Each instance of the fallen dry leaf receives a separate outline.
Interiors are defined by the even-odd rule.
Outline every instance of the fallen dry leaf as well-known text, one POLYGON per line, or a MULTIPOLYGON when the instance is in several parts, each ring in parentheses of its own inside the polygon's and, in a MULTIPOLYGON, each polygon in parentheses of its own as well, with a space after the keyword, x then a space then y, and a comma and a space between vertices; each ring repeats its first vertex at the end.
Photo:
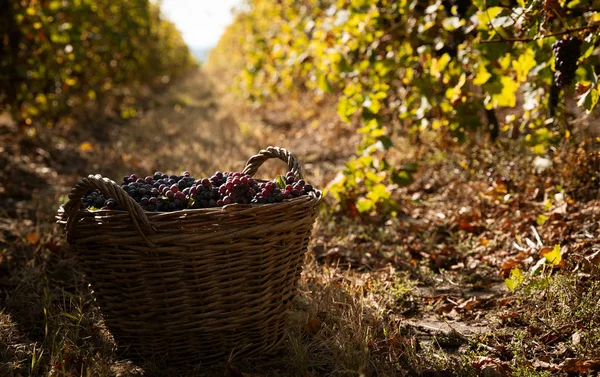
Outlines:
POLYGON ((511 368, 504 362, 498 359, 487 357, 481 356, 471 364, 476 369, 480 371, 480 376, 491 377, 507 377, 511 375, 511 368))
POLYGON ((39 241, 40 237, 40 233, 38 232, 32 232, 26 236, 26 240, 31 244, 35 244, 39 241))
POLYGON ((596 371, 600 371, 600 358, 594 359, 584 360, 576 358, 569 358, 559 365, 559 368, 563 371, 569 373, 574 373, 583 374, 596 371))
POLYGON ((312 336, 316 335, 319 331, 322 325, 322 324, 321 320, 315 317, 311 317, 307 322, 302 328, 305 333, 312 336))

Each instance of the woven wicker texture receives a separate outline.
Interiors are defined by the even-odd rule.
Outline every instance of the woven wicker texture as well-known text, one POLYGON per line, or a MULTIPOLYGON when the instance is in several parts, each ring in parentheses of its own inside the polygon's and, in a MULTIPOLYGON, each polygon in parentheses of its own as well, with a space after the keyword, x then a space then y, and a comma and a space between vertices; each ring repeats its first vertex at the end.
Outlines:
MULTIPOLYGON (((247 357, 264 356, 277 350, 282 345, 286 315, 296 291, 296 285, 320 200, 317 196, 304 196, 280 203, 264 205, 229 205, 222 208, 199 209, 162 213, 146 212, 113 181, 96 175, 82 179, 72 190, 69 201, 59 213, 60 222, 66 225, 67 239, 79 260, 93 291, 107 325, 119 347, 127 349, 128 356, 137 359, 163 359, 173 365, 184 363, 209 363, 225 359, 231 355, 247 357), (91 189, 96 189, 117 201, 123 211, 89 211, 81 208, 81 197, 91 189)), ((301 176, 301 168, 292 154, 284 148, 269 147, 248 160, 244 172, 253 175, 263 162, 270 158, 279 158, 288 164, 289 169, 301 176)))

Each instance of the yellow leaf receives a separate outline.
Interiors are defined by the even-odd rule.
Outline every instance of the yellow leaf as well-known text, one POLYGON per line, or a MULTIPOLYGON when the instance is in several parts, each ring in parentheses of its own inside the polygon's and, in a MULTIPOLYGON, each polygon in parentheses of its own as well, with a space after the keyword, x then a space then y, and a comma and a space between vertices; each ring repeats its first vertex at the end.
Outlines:
POLYGON ((503 76, 500 80, 502 85, 502 90, 500 94, 493 95, 495 100, 498 106, 511 107, 516 106, 516 93, 518 86, 516 82, 511 78, 507 76, 503 76))
POLYGON ((492 75, 488 72, 484 64, 479 64, 479 65, 476 69, 476 75, 474 79, 473 78, 473 83, 476 85, 482 85, 486 83, 492 75))
POLYGON ((491 24, 489 23, 504 9, 501 7, 489 7, 486 11, 482 11, 477 14, 477 17, 479 21, 480 28, 486 28, 487 30, 487 25, 491 24))
POLYGON ((90 151, 94 149, 94 145, 89 142, 84 142, 80 144, 79 149, 82 152, 90 151))
POLYGON ((512 56, 508 53, 506 53, 502 59, 501 57, 498 61, 502 69, 505 70, 509 67, 512 61, 512 56))
POLYGON ((558 266, 561 265, 562 261, 561 249, 560 245, 555 245, 555 247, 550 251, 546 250, 546 252, 542 251, 542 256, 549 262, 554 266, 558 266))
POLYGON ((434 58, 431 63, 430 70, 430 72, 431 76, 435 77, 439 77, 440 75, 439 60, 434 58))
POLYGON ((519 58, 515 61, 514 59, 512 62, 512 66, 515 70, 517 74, 517 81, 521 82, 525 82, 527 80, 527 76, 529 72, 536 64, 534 57, 534 53, 532 49, 528 48, 523 54, 520 54, 519 58))

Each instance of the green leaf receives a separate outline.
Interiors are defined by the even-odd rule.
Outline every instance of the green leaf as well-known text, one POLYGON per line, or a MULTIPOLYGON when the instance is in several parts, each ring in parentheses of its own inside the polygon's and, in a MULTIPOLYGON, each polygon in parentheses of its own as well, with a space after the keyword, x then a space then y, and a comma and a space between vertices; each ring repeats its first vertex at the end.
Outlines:
POLYGON ((510 291, 514 293, 515 289, 524 281, 524 276, 522 272, 519 268, 515 268, 511 270, 511 273, 510 278, 505 279, 505 284, 506 286, 510 291))
POLYGON ((587 92, 582 95, 578 102, 578 106, 583 107, 588 111, 592 111, 594 109, 598 102, 600 97, 599 92, 596 88, 592 87, 587 91, 587 92))
POLYGON ((406 186, 410 184, 414 181, 414 179, 409 171, 399 170, 400 171, 393 172, 391 176, 391 182, 402 186, 406 186))
POLYGON ((368 0, 352 0, 351 3, 352 7, 358 9, 360 9, 366 7, 368 4, 368 0))
POLYGON ((414 162, 410 162, 403 165, 401 169, 409 173, 416 173, 418 169, 418 163, 414 162))
POLYGON ((276 177, 274 181, 277 187, 284 190, 287 184, 286 183, 285 177, 281 175, 280 175, 276 177))
POLYGON ((321 75, 318 80, 318 87, 325 93, 330 93, 334 90, 333 89, 328 80, 326 75, 321 75))
POLYGON ((369 199, 365 198, 359 198, 356 203, 356 207, 358 211, 362 213, 367 212, 369 212, 375 209, 375 202, 369 199))
POLYGON ((359 110, 358 105, 357 107, 354 103, 350 103, 349 99, 346 97, 342 96, 339 101, 338 103, 338 107, 337 111, 340 116, 344 121, 349 122, 351 117, 355 112, 359 110))
POLYGON ((560 245, 555 245, 555 246, 552 251, 544 253, 543 256, 546 260, 554 266, 557 266, 561 264, 562 260, 561 249, 560 245))
POLYGON ((381 143, 385 150, 386 150, 390 149, 393 145, 393 143, 391 139, 387 136, 383 135, 378 138, 379 143, 380 141, 381 143))
POLYGON ((378 184, 372 188, 370 192, 366 195, 366 197, 376 203, 380 201, 385 200, 390 198, 390 194, 387 190, 386 186, 382 184, 378 184))

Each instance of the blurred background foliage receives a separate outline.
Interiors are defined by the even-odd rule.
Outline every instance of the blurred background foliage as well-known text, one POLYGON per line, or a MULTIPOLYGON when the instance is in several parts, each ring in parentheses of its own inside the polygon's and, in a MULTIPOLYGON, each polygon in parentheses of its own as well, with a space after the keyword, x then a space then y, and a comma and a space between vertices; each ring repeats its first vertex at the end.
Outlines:
POLYGON ((25 128, 40 126, 53 127, 59 120, 88 113, 90 105, 103 110, 115 96, 127 99, 118 104, 116 110, 124 119, 135 115, 135 108, 130 106, 141 86, 163 83, 197 65, 175 26, 160 15, 160 4, 144 0, 111 1, 107 0, 0 0, 0 86, 0 112, 9 111, 15 121, 25 128))

